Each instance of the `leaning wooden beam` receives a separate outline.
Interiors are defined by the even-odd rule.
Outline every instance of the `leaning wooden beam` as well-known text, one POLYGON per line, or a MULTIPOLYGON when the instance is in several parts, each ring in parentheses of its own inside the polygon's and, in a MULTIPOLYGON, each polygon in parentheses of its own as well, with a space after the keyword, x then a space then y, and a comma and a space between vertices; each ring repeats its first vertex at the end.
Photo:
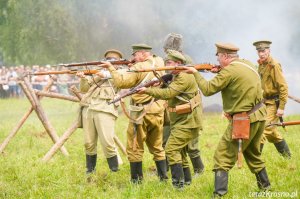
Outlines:
POLYGON ((82 98, 82 94, 80 94, 80 92, 75 85, 72 85, 69 89, 80 101, 82 98))
POLYGON ((299 103, 300 103, 300 99, 290 95, 288 95, 288 99, 289 98, 299 103))
MULTIPOLYGON (((33 111, 34 109, 32 106, 24 115, 18 123, 13 129, 3 142, 0 146, 0 154, 2 153, 12 138, 16 135, 18 131, 22 126, 33 111)), ((43 89, 44 91, 48 91, 52 85, 53 83, 53 79, 49 79, 48 83, 47 84, 43 89)), ((43 97, 38 98, 40 99, 43 97)))
POLYGON ((114 138, 113 138, 116 144, 121 150, 124 155, 127 156, 126 148, 124 146, 117 136, 115 134, 114 138))
POLYGON ((53 156, 57 151, 59 148, 63 147, 64 144, 77 128, 78 126, 78 120, 76 120, 66 131, 52 147, 43 158, 42 161, 44 162, 48 162, 53 156))
POLYGON ((65 95, 57 93, 51 92, 47 92, 38 90, 35 90, 33 91, 37 94, 35 95, 42 96, 53 98, 61 99, 75 102, 79 102, 79 100, 75 97, 69 95, 65 95))
MULTIPOLYGON (((28 89, 23 89, 25 94, 30 101, 35 110, 36 113, 43 125, 46 131, 51 138, 54 143, 56 143, 59 139, 59 138, 55 130, 49 121, 46 115, 43 110, 39 101, 30 84, 27 78, 28 77, 24 77, 24 81, 25 87, 28 89)), ((65 147, 63 145, 60 149, 64 155, 68 156, 69 155, 65 147)))

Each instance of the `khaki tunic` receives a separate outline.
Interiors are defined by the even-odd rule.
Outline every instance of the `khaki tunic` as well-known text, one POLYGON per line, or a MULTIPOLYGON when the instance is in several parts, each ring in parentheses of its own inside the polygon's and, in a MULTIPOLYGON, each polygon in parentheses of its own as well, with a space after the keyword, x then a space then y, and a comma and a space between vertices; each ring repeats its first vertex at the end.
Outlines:
MULTIPOLYGON (((150 109, 148 106, 148 110, 141 124, 134 124, 133 122, 129 122, 127 133, 127 148, 128 160, 131 162, 138 162, 142 161, 144 150, 143 142, 146 142, 150 153, 153 154, 155 161, 164 160, 165 158, 165 153, 162 144, 163 115, 164 109, 164 101, 159 100, 152 103, 150 109), (134 125, 138 126, 137 127, 137 133, 138 134, 134 135, 134 125), (133 141, 136 135, 137 141, 135 145, 133 141)), ((109 70, 110 71, 116 87, 121 88, 130 88, 134 87, 138 85, 146 80, 150 80, 155 77, 152 72, 146 73, 126 73, 120 74, 114 67, 110 67, 109 70)), ((135 69, 139 69, 153 67, 160 67, 164 66, 164 62, 162 58, 155 56, 151 56, 145 61, 134 64, 131 68, 135 69)), ((143 107, 143 105, 147 104, 154 98, 146 94, 132 94, 131 97, 131 105, 143 107)))
MULTIPOLYGON (((278 95, 279 97, 279 108, 283 110, 287 101, 288 95, 288 87, 285 79, 282 72, 281 65, 274 59, 270 56, 265 63, 259 62, 259 66, 258 71, 261 77, 263 93, 264 98, 269 98, 278 95)), ((282 135, 278 131, 276 126, 266 127, 263 137, 262 141, 263 145, 267 140, 272 143, 277 143, 282 141, 283 139, 282 135)), ((277 108, 274 99, 270 99, 265 102, 267 109, 267 119, 266 124, 278 122, 279 118, 276 114, 277 112, 277 108)))
MULTIPOLYGON (((223 69, 211 80, 207 81, 198 73, 194 74, 200 89, 205 96, 209 96, 221 91, 223 102, 223 108, 225 112, 231 115, 241 112, 246 112, 250 110, 263 99, 262 94, 260 79, 253 64, 248 61, 240 59, 236 59, 223 69), (246 67, 245 64, 251 67, 250 68, 246 67)), ((243 140, 243 155, 251 171, 255 173, 259 171, 265 167, 262 158, 261 160, 260 142, 264 127, 265 122, 266 110, 265 105, 258 110, 250 115, 250 140, 243 140)), ((214 157, 214 170, 219 170, 219 169, 227 171, 233 167, 237 159, 238 149, 238 144, 237 140, 232 140, 231 132, 232 128, 231 120, 228 126, 216 149, 214 157)))
MULTIPOLYGON (((190 113, 182 114, 178 114, 174 112, 170 112, 170 119, 171 133, 166 145, 166 154, 168 158, 170 166, 178 163, 183 164, 183 167, 188 167, 188 163, 186 157, 186 147, 191 140, 199 136, 199 132, 202 128, 202 103, 190 113)), ((161 99, 168 100, 168 107, 174 108, 178 105, 187 103, 175 97, 179 96, 187 100, 191 99, 199 93, 198 89, 197 84, 193 75, 188 74, 184 73, 180 73, 174 76, 172 83, 166 88, 149 88, 144 92, 156 98, 161 99)))
POLYGON ((118 155, 113 137, 115 136, 114 130, 116 118, 118 117, 118 112, 117 108, 114 104, 108 105, 107 102, 113 99, 117 90, 117 89, 112 86, 111 80, 102 80, 98 77, 93 78, 81 79, 80 84, 80 91, 85 93, 80 103, 82 107, 82 120, 84 135, 85 144, 85 148, 86 154, 91 155, 97 154, 97 142, 98 138, 99 138, 105 157, 108 158, 118 155))

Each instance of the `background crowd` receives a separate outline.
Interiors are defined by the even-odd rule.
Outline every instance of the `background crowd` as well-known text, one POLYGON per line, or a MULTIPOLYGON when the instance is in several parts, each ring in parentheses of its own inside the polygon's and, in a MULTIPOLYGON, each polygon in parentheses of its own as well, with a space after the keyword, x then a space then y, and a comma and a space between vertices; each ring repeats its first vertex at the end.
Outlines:
MULTIPOLYGON (((24 96, 21 88, 18 83, 21 77, 29 73, 38 72, 42 72, 62 70, 61 68, 59 69, 52 67, 48 65, 44 66, 33 65, 32 67, 28 66, 20 65, 21 66, 9 67, 4 66, 0 67, 0 98, 9 98, 13 97, 15 98, 19 98, 24 96)), ((52 92, 57 92, 63 94, 69 94, 68 87, 72 85, 78 85, 79 82, 78 77, 66 74, 60 75, 51 75, 54 81, 54 83, 50 90, 52 92)), ((30 75, 29 77, 32 84, 33 88, 38 90, 42 90, 47 83, 50 77, 49 75, 33 76, 30 75)))

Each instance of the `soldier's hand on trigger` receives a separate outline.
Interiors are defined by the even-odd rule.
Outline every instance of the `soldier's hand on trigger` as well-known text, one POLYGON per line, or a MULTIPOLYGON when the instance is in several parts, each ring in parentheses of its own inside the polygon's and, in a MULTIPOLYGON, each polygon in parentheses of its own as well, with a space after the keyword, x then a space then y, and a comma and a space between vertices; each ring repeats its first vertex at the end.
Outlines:
POLYGON ((278 109, 276 114, 278 117, 282 117, 284 114, 284 110, 280 109, 278 109))
POLYGON ((110 68, 108 67, 113 66, 110 62, 104 61, 103 60, 102 64, 99 65, 100 67, 105 68, 110 68))
POLYGON ((214 65, 211 70, 212 73, 218 73, 222 68, 220 66, 214 65))
POLYGON ((146 87, 143 87, 139 88, 137 93, 140 94, 144 94, 146 89, 148 89, 146 87))
POLYGON ((104 78, 105 76, 101 71, 97 73, 94 75, 100 76, 98 77, 104 78))
POLYGON ((81 78, 85 78, 84 72, 80 71, 76 73, 76 77, 77 76, 81 78))

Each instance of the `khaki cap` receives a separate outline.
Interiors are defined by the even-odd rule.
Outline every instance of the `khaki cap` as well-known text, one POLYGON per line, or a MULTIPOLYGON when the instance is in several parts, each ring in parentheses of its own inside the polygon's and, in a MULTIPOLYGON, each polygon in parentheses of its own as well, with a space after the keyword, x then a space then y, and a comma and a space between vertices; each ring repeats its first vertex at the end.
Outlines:
POLYGON ((132 54, 136 53, 135 52, 144 50, 145 51, 151 51, 152 47, 146 44, 133 44, 132 47, 132 54))
POLYGON ((116 54, 120 59, 123 58, 123 54, 118 50, 114 49, 110 49, 108 50, 104 53, 104 57, 107 58, 112 57, 116 57, 116 54))
POLYGON ((180 61, 183 63, 186 63, 186 59, 179 51, 173 50, 168 50, 167 53, 167 55, 165 59, 167 62, 167 60, 180 61))
POLYGON ((270 48, 270 44, 273 42, 266 40, 260 40, 262 41, 257 41, 252 44, 256 47, 256 50, 263 50, 267 48, 270 48))
POLYGON ((217 51, 216 56, 219 53, 236 54, 239 49, 238 47, 233 44, 229 43, 216 43, 215 46, 217 47, 217 51))

